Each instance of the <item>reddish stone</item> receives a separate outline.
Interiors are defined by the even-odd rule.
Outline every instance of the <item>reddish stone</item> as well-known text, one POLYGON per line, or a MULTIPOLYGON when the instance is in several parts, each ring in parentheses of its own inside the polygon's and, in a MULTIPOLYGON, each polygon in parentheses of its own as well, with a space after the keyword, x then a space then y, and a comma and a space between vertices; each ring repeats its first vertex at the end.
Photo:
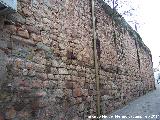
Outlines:
POLYGON ((1 112, 0 114, 0 120, 5 120, 4 117, 4 116, 1 112))
POLYGON ((40 91, 36 93, 35 96, 38 97, 43 97, 47 95, 48 94, 44 91, 40 91))
POLYGON ((73 97, 78 97, 82 96, 81 88, 77 87, 78 88, 73 89, 73 97))
POLYGON ((20 80, 18 84, 20 85, 18 86, 29 87, 29 82, 24 80, 21 80, 21 82, 20 80))

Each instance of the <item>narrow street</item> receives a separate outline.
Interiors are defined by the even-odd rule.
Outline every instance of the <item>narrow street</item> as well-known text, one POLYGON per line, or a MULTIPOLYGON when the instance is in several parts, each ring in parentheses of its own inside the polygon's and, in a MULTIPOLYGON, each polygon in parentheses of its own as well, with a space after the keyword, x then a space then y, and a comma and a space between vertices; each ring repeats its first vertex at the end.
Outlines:
POLYGON ((149 93, 137 99, 130 103, 126 106, 112 113, 113 114, 106 116, 110 118, 106 118, 103 120, 160 120, 160 84, 157 84, 156 82, 156 90, 152 91, 149 93))

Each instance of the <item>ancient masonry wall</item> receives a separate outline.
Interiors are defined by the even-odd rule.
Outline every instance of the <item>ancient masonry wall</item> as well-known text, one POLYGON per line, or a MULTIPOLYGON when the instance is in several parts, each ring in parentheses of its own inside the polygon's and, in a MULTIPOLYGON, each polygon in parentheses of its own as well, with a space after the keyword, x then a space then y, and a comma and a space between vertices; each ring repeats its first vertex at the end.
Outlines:
MULTIPOLYGON (((88 0, 18 0, 18 13, 8 15, 0 17, 0 120, 8 119, 9 120, 15 119, 22 120, 78 120, 87 119, 88 115, 96 115, 96 85, 94 69, 93 46, 92 18, 91 13, 91 2, 88 0)), ((100 82, 101 108, 101 114, 107 114, 136 98, 155 88, 152 67, 152 60, 150 51, 143 43, 138 34, 129 27, 122 26, 122 22, 118 22, 113 16, 110 8, 101 0, 97 0, 96 5, 96 21, 97 47, 100 70, 99 68, 100 82)))

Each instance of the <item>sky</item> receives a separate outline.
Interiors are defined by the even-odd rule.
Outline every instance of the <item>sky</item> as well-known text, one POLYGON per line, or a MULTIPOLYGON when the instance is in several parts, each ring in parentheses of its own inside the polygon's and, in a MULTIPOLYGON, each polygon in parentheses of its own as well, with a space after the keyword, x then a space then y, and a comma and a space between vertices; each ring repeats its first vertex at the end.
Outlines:
MULTIPOLYGON (((160 0, 123 0, 118 0, 120 6, 119 7, 121 8, 118 8, 118 12, 122 13, 122 12, 130 9, 133 8, 136 10, 130 12, 134 14, 132 16, 128 15, 127 15, 123 17, 127 20, 125 21, 135 21, 140 24, 137 25, 138 29, 137 30, 141 37, 143 41, 151 51, 152 55, 153 66, 155 69, 158 65, 160 60, 160 37, 159 39, 160 33, 160 0), (122 7, 121 5, 122 3, 122 7), (125 1, 127 2, 124 2, 125 1)), ((127 22, 132 26, 134 26, 133 23, 131 23, 127 22)), ((112 1, 112 0, 108 0, 110 1, 112 1)))
POLYGON ((140 22, 143 22, 144 20, 144 24, 141 25, 138 31, 140 35, 141 36, 144 43, 150 48, 152 55, 153 60, 152 58, 154 68, 156 68, 158 66, 160 59, 160 36, 159 38, 160 32, 160 12, 159 14, 160 8, 160 1, 158 0, 145 0, 145 2, 142 1, 142 0, 138 0, 141 2, 139 2, 140 14, 139 12, 140 18, 139 16, 140 22))

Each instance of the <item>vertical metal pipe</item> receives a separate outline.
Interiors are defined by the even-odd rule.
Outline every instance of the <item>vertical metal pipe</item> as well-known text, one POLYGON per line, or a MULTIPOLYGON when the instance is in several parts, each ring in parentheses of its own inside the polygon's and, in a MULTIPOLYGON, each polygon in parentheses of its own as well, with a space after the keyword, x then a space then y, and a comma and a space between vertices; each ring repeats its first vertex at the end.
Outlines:
POLYGON ((96 93, 97 97, 96 106, 96 113, 98 118, 100 115, 100 96, 99 81, 99 73, 98 69, 99 71, 98 59, 96 45, 97 47, 96 42, 96 37, 97 39, 96 32, 95 17, 95 2, 96 1, 92 0, 92 19, 93 33, 93 42, 94 56, 95 71, 96 88, 96 93))

